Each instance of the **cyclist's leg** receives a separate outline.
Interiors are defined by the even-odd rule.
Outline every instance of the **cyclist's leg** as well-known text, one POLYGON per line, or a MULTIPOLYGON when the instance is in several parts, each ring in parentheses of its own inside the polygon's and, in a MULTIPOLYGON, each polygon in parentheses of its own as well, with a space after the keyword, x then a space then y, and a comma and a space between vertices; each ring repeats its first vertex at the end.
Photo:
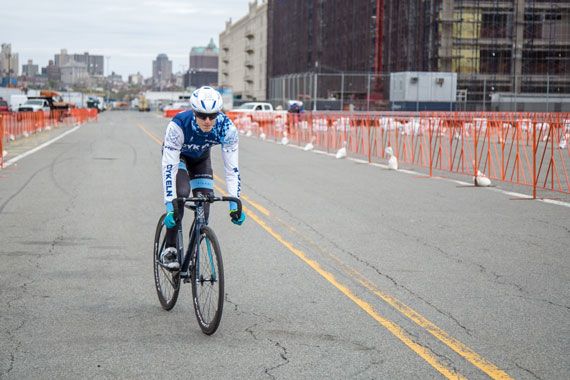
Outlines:
MULTIPOLYGON (((197 196, 202 193, 205 197, 209 194, 213 194, 213 173, 210 156, 210 150, 208 150, 202 157, 188 166, 188 168, 190 179, 190 185, 192 190, 193 196, 197 196)), ((206 223, 208 223, 210 206, 210 203, 205 203, 204 208, 206 223)))
MULTIPOLYGON (((189 176, 186 161, 183 157, 180 157, 179 169, 176 176, 176 192, 178 197, 188 197, 190 192, 189 181, 189 176)), ((172 247, 176 246, 176 241, 177 235, 178 225, 171 229, 167 229, 166 236, 166 247, 172 247)), ((179 221, 181 221, 183 217, 184 213, 184 207, 178 207, 179 221)))

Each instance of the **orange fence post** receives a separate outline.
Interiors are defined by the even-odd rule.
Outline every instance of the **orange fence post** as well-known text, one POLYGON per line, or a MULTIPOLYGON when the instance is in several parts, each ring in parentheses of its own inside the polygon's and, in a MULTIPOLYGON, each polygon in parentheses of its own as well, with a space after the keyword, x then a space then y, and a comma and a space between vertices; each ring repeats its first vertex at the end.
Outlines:
POLYGON ((5 136, 4 131, 4 119, 3 115, 0 114, 0 168, 3 168, 4 160, 4 155, 3 144, 5 136))
POLYGON ((429 140, 429 176, 432 177, 433 175, 433 159, 432 146, 433 126, 430 122, 429 125, 429 136, 428 134, 429 140))
POLYGON ((537 156, 536 154, 537 152, 536 135, 536 128, 533 128, 532 134, 533 138, 533 199, 536 199, 537 185, 536 162, 537 156))
POLYGON ((372 144, 371 137, 371 132, 370 117, 369 114, 366 120, 366 127, 368 131, 368 162, 371 163, 371 148, 372 144))
POLYGON ((491 177, 491 129, 493 124, 492 123, 487 125, 486 129, 487 139, 487 158, 486 158, 488 170, 488 176, 491 177))

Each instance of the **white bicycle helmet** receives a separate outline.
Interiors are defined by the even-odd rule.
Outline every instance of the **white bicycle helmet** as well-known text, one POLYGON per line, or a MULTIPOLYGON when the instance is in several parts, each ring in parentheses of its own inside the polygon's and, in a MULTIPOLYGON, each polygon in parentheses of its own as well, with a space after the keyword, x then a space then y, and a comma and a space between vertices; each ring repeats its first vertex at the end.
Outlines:
POLYGON ((223 101, 221 96, 219 92, 213 88, 208 86, 202 86, 193 92, 190 100, 191 106, 194 112, 206 114, 213 114, 218 113, 222 109, 223 101))

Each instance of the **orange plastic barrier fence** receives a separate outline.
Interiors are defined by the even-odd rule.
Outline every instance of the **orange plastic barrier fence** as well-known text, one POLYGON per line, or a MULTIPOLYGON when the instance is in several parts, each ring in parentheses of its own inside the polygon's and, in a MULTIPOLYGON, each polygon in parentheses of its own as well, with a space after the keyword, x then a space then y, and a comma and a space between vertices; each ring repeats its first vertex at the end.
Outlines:
POLYGON ((175 116, 177 114, 184 111, 184 110, 177 109, 173 109, 171 110, 165 110, 163 114, 163 116, 167 118, 171 118, 175 116))
POLYGON ((569 167, 570 163, 570 149, 567 144, 570 137, 570 113, 464 113, 439 112, 407 113, 390 112, 382 113, 345 113, 309 112, 300 114, 266 113, 243 113, 227 112, 241 133, 278 142, 285 138, 291 143, 301 146, 311 142, 315 148, 333 153, 344 145, 350 155, 374 162, 386 159, 386 148, 391 147, 399 162, 429 169, 430 177, 435 170, 474 176, 479 170, 492 179, 531 187, 534 198, 538 189, 566 193, 570 193, 569 167))
MULTIPOLYGON (((89 120, 97 120, 97 111, 94 109, 72 109, 70 110, 53 110, 49 112, 19 112, 3 113, 0 117, 0 152, 3 155, 6 140, 15 140, 21 137, 26 137, 31 134, 40 132, 45 129, 56 128, 62 126, 70 126, 83 123, 89 120)), ((0 157, 0 167, 3 167, 4 163, 3 157, 0 157)))

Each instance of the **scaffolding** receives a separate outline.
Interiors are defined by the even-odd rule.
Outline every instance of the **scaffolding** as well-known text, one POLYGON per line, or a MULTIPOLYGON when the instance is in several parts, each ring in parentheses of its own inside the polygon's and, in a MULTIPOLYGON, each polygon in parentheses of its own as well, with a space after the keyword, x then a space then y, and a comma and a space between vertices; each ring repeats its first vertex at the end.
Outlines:
POLYGON ((524 110, 524 98, 531 95, 541 94, 555 98, 570 93, 570 1, 564 0, 426 0, 422 2, 414 0, 385 0, 384 72, 413 71, 449 71, 458 73, 458 87, 473 110, 488 110, 492 107, 491 100, 497 94, 513 95, 516 100, 509 110, 524 110))
POLYGON ((391 73, 407 71, 424 72, 457 72, 458 83, 457 90, 462 103, 457 109, 483 111, 561 111, 570 98, 570 0, 291 0, 286 2, 273 0, 268 3, 269 20, 268 41, 268 99, 281 99, 287 96, 299 96, 308 99, 350 99, 357 102, 365 100, 366 108, 383 109, 389 100, 389 77, 391 73), (542 104, 536 103, 536 98, 543 98, 542 104))

